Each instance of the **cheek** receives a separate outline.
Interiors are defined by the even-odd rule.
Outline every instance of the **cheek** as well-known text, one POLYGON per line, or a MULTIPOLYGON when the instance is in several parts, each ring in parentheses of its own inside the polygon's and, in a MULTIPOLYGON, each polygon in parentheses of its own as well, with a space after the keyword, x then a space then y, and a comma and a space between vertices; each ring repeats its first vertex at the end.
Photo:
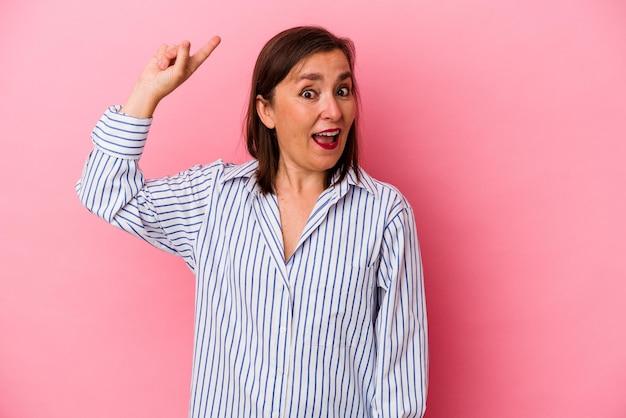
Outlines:
POLYGON ((293 133, 300 131, 309 131, 316 120, 314 112, 308 109, 297 106, 288 107, 282 108, 280 113, 276 115, 276 125, 282 127, 284 131, 289 131, 293 133))
POLYGON ((348 102, 344 104, 343 111, 343 115, 345 120, 351 124, 354 120, 356 113, 356 104, 353 100, 352 102, 348 102))

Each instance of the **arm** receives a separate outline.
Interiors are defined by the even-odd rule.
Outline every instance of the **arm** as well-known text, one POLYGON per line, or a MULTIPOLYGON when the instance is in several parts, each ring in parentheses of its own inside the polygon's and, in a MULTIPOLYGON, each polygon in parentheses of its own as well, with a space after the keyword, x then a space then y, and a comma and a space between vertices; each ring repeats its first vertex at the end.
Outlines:
POLYGON ((203 214, 206 199, 214 170, 210 167, 196 167, 172 177, 146 182, 138 166, 138 161, 142 153, 151 123, 151 116, 160 100, 185 81, 209 55, 219 42, 217 36, 193 56, 189 56, 189 43, 185 42, 179 46, 161 47, 145 68, 128 100, 122 109, 118 107, 107 110, 91 133, 94 147, 87 160, 81 178, 76 187, 80 199, 85 207, 108 222, 142 238, 161 249, 183 256, 192 268, 194 264, 192 254, 193 240, 203 214))
POLYGON ((376 369, 376 387, 374 405, 374 416, 385 417, 422 417, 425 411, 428 379, 427 321, 423 282, 421 259, 413 212, 407 202, 403 200, 399 204, 384 232, 383 249, 378 278, 380 307, 376 323, 378 354, 376 369))
POLYGON ((195 267, 193 248, 198 230, 207 210, 208 197, 221 165, 197 166, 173 176, 161 179, 145 181, 138 164, 150 124, 150 119, 138 119, 119 113, 117 108, 110 108, 104 114, 92 132, 94 148, 89 155, 76 189, 82 204, 90 211, 111 224, 147 241, 158 248, 183 257, 191 269, 195 267))

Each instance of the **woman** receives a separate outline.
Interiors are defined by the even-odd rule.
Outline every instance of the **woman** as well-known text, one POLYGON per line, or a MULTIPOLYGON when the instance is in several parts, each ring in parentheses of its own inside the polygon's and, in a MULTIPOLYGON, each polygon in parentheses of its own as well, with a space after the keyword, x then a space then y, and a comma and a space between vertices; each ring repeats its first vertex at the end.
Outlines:
POLYGON ((189 42, 161 47, 147 65, 125 105, 108 109, 91 133, 94 145, 76 189, 84 205, 105 220, 169 252, 182 256, 196 276, 195 343, 189 416, 196 417, 375 417, 423 416, 425 406, 428 364, 426 313, 420 257, 412 208, 396 189, 373 179, 358 167, 358 106, 352 43, 318 27, 299 27, 280 32, 263 47, 254 70, 247 119, 247 146, 254 159, 239 166, 216 161, 160 180, 145 181, 137 165, 147 137, 153 112, 160 101, 183 82, 204 62, 221 40, 216 36, 192 56, 189 42))

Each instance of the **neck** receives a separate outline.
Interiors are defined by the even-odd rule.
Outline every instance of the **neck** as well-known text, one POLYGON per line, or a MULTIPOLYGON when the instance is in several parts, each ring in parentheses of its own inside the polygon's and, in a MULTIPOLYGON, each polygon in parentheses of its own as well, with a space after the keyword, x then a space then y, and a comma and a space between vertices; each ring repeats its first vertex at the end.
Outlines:
POLYGON ((325 188, 326 176, 326 172, 310 172, 297 169, 290 169, 286 167, 280 167, 277 173, 275 181, 275 185, 277 193, 286 192, 290 194, 303 195, 308 195, 313 194, 318 195, 322 193, 325 188))

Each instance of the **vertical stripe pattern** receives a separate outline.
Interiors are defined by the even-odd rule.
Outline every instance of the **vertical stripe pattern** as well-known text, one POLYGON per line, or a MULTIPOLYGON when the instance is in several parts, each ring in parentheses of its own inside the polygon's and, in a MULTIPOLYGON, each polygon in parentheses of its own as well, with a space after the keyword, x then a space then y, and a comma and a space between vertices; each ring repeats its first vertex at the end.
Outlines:
POLYGON ((412 207, 395 188, 375 180, 362 171, 359 182, 352 173, 322 193, 313 210, 292 258, 284 262, 278 205, 274 196, 261 194, 256 184, 256 160, 239 166, 220 162, 194 167, 171 177, 146 181, 137 165, 152 120, 137 119, 118 113, 119 108, 109 108, 92 131, 93 147, 76 188, 82 203, 96 215, 166 251, 181 256, 196 275, 194 346, 189 417, 421 417, 425 411, 428 373, 427 324, 420 253, 412 207))

